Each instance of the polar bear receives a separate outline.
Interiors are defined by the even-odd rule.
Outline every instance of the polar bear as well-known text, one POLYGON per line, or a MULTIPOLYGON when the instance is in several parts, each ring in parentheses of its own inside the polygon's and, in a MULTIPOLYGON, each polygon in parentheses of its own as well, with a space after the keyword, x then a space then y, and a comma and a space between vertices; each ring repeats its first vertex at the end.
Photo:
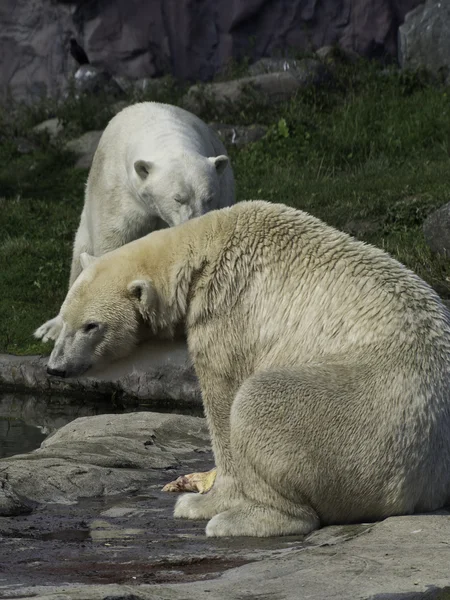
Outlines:
POLYGON ((170 335, 179 322, 185 322, 190 353, 199 379, 217 467, 217 478, 211 491, 204 495, 183 495, 176 501, 175 517, 209 520, 205 532, 210 536, 265 536, 308 533, 321 525, 376 520, 390 516, 440 509, 450 498, 450 314, 434 291, 417 276, 381 250, 357 241, 301 211, 256 200, 210 213, 172 229, 160 230, 97 259, 83 255, 84 270, 67 295, 61 310, 63 327, 48 363, 51 375, 77 375, 97 362, 130 352, 144 330, 157 335, 170 335))
MULTIPOLYGON (((211 210, 233 205, 235 196, 233 172, 223 144, 212 130, 196 116, 179 107, 153 102, 143 102, 125 108, 110 121, 100 140, 87 181, 84 206, 74 244, 69 286, 70 288, 81 271, 80 254, 84 252, 99 256, 158 229, 174 226, 211 210)), ((34 336, 44 341, 57 339, 61 325, 61 320, 57 317, 48 321, 36 330, 34 336)))

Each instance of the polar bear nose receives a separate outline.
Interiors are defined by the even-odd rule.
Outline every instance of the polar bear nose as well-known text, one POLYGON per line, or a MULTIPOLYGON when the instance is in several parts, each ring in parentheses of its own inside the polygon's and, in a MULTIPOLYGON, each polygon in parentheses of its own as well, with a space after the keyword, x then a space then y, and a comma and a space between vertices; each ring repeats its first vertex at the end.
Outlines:
POLYGON ((56 369, 50 368, 52 367, 47 366, 47 372, 49 375, 61 377, 65 377, 66 373, 66 371, 64 370, 56 369))

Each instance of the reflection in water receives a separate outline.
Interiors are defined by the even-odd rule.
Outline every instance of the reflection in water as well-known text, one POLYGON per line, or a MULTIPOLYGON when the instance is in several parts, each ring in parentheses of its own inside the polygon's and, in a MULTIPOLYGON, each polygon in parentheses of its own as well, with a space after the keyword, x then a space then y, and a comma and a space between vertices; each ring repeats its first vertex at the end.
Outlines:
POLYGON ((6 457, 31 451, 39 447, 41 443, 47 436, 66 424, 79 417, 108 413, 121 412, 116 410, 108 403, 86 404, 72 398, 34 396, 5 394, 0 396, 0 458, 6 457))
POLYGON ((21 420, 4 418, 0 416, 0 458, 2 458, 31 451, 39 447, 41 443, 47 436, 40 428, 28 424, 21 420))

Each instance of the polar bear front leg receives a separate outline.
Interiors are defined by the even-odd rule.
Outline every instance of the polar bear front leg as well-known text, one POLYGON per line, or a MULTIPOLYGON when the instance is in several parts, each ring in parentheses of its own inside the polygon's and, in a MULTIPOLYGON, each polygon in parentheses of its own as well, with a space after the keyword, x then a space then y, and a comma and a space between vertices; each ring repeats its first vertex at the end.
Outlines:
MULTIPOLYGON (((215 515, 241 503, 243 499, 243 495, 237 483, 233 468, 233 464, 230 446, 230 413, 235 394, 235 387, 225 383, 219 377, 210 385, 211 380, 208 376, 206 387, 200 375, 204 406, 209 428, 217 470, 216 478, 212 488, 208 493, 199 495, 185 494, 178 499, 175 507, 174 516, 178 518, 199 519, 209 519, 215 515)), ((201 369, 197 369, 197 373, 201 373, 201 369)))
POLYGON ((59 315, 49 320, 39 327, 34 333, 34 337, 41 340, 45 342, 52 340, 52 341, 56 341, 62 328, 62 320, 59 315))

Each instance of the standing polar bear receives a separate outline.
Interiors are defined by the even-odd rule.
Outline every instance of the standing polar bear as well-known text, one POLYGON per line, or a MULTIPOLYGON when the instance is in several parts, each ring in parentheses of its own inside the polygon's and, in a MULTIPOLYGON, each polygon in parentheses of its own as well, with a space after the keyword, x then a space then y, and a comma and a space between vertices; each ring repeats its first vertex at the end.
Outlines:
MULTIPOLYGON (((100 140, 87 181, 84 206, 74 244, 69 286, 71 287, 81 271, 80 254, 84 252, 99 256, 158 229, 174 226, 212 210, 233 205, 235 195, 233 174, 224 146, 215 133, 195 115, 175 106, 145 101, 125 108, 110 121, 100 140)), ((45 341, 57 338, 61 327, 61 320, 57 317, 48 321, 36 330, 35 337, 45 341)))
POLYGON ((210 519, 205 532, 211 536, 306 534, 323 524, 356 522, 437 509, 450 500, 450 315, 432 288, 383 251, 357 241, 303 212, 256 200, 211 213, 172 229, 156 232, 92 261, 84 255, 87 267, 68 293, 60 313, 64 325, 49 361, 49 373, 65 376, 79 374, 94 364, 131 351, 144 328, 156 335, 171 333, 180 321, 185 321, 190 352, 199 379, 218 472, 212 491, 204 495, 182 495, 174 508, 177 518, 210 519))

